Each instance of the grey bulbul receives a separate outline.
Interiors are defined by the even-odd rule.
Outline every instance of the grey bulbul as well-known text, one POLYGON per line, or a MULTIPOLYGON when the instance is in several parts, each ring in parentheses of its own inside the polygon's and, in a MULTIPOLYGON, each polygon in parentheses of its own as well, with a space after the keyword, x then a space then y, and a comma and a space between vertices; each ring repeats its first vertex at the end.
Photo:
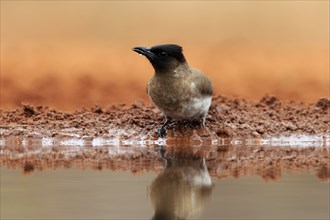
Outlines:
POLYGON ((190 67, 187 63, 182 51, 182 47, 174 44, 166 44, 150 47, 134 47, 133 51, 145 56, 151 63, 155 71, 155 73, 148 83, 147 88, 147 92, 153 103, 162 111, 165 116, 165 120, 158 132, 160 137, 164 137, 166 132, 166 125, 172 120, 176 121, 189 120, 189 121, 198 120, 201 122, 203 127, 205 126, 205 119, 211 103, 213 91, 212 84, 210 80, 198 70, 190 67))

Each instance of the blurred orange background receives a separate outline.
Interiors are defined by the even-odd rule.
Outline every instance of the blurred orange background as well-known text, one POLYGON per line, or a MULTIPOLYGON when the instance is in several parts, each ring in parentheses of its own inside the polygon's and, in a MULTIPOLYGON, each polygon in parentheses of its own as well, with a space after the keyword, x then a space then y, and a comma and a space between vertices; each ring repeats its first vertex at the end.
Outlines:
POLYGON ((258 99, 266 93, 279 96, 283 99, 312 102, 321 97, 329 97, 329 1, 184 1, 180 2, 122 1, 1 1, 1 108, 6 109, 15 107, 25 103, 50 106, 65 110, 97 104, 105 106, 117 103, 130 103, 136 100, 148 100, 145 90, 148 79, 153 75, 153 69, 146 59, 139 56, 130 49, 135 46, 149 46, 166 43, 175 43, 183 46, 185 55, 190 65, 203 71, 213 81, 216 93, 229 96, 237 96, 250 99, 258 99))

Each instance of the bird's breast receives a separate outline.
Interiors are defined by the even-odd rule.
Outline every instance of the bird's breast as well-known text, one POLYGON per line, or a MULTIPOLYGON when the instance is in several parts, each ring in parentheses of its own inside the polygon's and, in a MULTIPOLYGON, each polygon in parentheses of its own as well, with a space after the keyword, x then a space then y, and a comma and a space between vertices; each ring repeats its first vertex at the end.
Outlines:
POLYGON ((204 117, 207 113, 210 106, 212 97, 207 95, 202 95, 197 88, 196 83, 188 77, 176 77, 175 75, 171 78, 158 78, 154 76, 148 83, 148 94, 153 102, 165 115, 170 117, 175 120, 179 120, 200 119, 204 117))
POLYGON ((172 118, 176 120, 185 120, 194 119, 198 120, 204 118, 207 113, 211 104, 211 99, 213 98, 209 96, 205 96, 203 97, 195 97, 188 100, 182 102, 179 108, 175 111, 169 111, 171 112, 164 111, 165 114, 172 118))

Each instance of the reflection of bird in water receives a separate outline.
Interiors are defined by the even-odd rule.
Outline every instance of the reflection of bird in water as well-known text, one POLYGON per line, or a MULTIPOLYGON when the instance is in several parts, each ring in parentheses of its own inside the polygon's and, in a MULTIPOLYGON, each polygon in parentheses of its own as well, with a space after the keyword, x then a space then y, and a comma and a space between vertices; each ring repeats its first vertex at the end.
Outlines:
POLYGON ((205 163, 205 159, 195 160, 166 159, 166 168, 153 182, 150 187, 150 198, 155 209, 155 213, 152 219, 157 220, 163 220, 186 219, 196 215, 201 212, 212 192, 213 185, 205 163))

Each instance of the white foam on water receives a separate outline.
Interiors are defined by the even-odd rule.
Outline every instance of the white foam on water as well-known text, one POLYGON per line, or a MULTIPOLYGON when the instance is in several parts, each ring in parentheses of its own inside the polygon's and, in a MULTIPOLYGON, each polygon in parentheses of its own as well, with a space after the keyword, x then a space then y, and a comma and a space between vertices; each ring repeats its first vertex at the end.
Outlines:
POLYGON ((120 145, 120 140, 119 138, 115 138, 109 139, 99 137, 97 138, 93 138, 92 143, 91 143, 93 147, 112 146, 115 145, 120 145))
MULTIPOLYGON (((40 138, 20 138, 12 137, 0 139, 0 146, 24 146, 22 147, 33 146, 49 147, 56 146, 76 146, 80 147, 85 146, 101 147, 110 146, 122 146, 141 147, 151 145, 155 145, 162 146, 166 145, 166 139, 162 138, 155 140, 146 139, 138 137, 135 139, 127 139, 119 137, 112 138, 104 138, 100 137, 92 138, 60 138, 59 139, 46 137, 40 138)), ((253 138, 243 139, 237 138, 229 139, 221 138, 209 140, 206 140, 208 144, 204 144, 203 140, 199 142, 191 142, 192 145, 201 146, 207 145, 218 146, 236 145, 255 146, 294 147, 330 147, 330 134, 324 134, 322 135, 300 135, 282 136, 266 138, 253 138)), ((123 131, 119 131, 121 134, 123 131)))
POLYGON ((211 145, 218 145, 219 141, 218 139, 214 139, 213 141, 212 139, 211 145))
POLYGON ((284 136, 274 137, 263 139, 248 139, 245 141, 245 145, 250 146, 250 145, 259 146, 270 146, 287 147, 285 146, 292 147, 319 147, 321 146, 326 147, 330 147, 330 141, 329 134, 325 134, 327 135, 298 135, 284 136))
POLYGON ((83 146, 85 145, 85 141, 81 139, 77 139, 73 138, 71 139, 63 140, 59 142, 59 145, 64 146, 83 146))
POLYGON ((43 139, 42 137, 41 145, 42 143, 42 147, 49 147, 54 146, 54 142, 52 138, 48 138, 44 137, 43 139))
POLYGON ((0 139, 0 146, 5 146, 5 140, 4 139, 0 139))
POLYGON ((242 145, 243 143, 243 141, 242 140, 238 140, 234 139, 230 141, 230 144, 233 145, 242 145))

